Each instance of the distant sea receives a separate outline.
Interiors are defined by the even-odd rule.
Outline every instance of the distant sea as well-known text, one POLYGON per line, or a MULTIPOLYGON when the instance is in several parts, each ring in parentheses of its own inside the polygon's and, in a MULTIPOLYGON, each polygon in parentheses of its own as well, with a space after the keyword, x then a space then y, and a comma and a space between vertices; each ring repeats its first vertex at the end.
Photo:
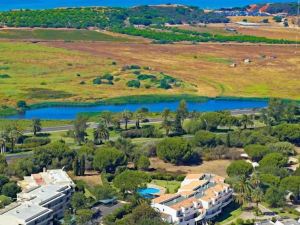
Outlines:
POLYGON ((5 11, 13 9, 46 9, 60 7, 68 7, 91 6, 98 6, 129 7, 139 5, 143 5, 164 4, 168 3, 189 5, 196 6, 206 9, 215 9, 224 7, 228 7, 243 6, 256 3, 284 2, 291 2, 294 0, 0 0, 0 11, 5 11))

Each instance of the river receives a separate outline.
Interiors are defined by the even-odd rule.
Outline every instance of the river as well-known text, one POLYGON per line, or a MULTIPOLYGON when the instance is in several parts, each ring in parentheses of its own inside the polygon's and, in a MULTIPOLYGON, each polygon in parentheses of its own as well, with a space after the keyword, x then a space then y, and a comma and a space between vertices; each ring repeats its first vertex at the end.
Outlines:
MULTIPOLYGON (((125 110, 135 111, 140 108, 143 107, 149 108, 148 109, 153 112, 159 112, 167 108, 174 111, 178 108, 179 101, 172 102, 167 102, 149 103, 141 104, 143 103, 133 104, 107 105, 84 106, 71 106, 49 107, 27 110, 24 114, 14 115, 6 118, 13 119, 34 119, 32 118, 48 119, 52 120, 57 119, 74 119, 78 113, 89 112, 97 112, 106 111, 117 112, 121 112, 125 110)), ((257 108, 262 108, 267 106, 267 100, 237 99, 211 99, 204 102, 187 102, 187 104, 189 111, 193 111, 193 110, 201 112, 213 111, 228 110, 248 109, 257 108)))

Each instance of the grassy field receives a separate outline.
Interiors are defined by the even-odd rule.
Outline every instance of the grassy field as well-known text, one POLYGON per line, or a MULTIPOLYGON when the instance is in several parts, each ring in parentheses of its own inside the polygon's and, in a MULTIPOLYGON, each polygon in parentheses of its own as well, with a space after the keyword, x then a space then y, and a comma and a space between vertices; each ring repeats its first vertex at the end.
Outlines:
MULTIPOLYGON (((136 64, 144 66, 149 66, 157 71, 161 71, 170 74, 174 77, 195 85, 197 91, 192 93, 202 96, 214 96, 275 97, 300 99, 300 57, 300 53, 295 46, 259 45, 235 44, 214 44, 186 45, 182 44, 166 45, 157 45, 134 43, 88 43, 84 45, 77 45, 74 43, 49 43, 49 45, 88 53, 101 58, 110 58, 124 65, 129 64, 136 64), (243 63, 246 58, 250 59, 252 63, 243 63), (229 65, 232 61, 237 64, 234 68, 229 65)), ((165 93, 170 93, 170 90, 165 93)))
POLYGON ((27 40, 45 40, 49 41, 53 40, 76 41, 121 41, 119 42, 125 41, 129 41, 129 39, 124 37, 114 35, 114 36, 106 33, 94 31, 84 30, 61 29, 56 30, 52 29, 0 29, 0 39, 4 39, 27 40))
POLYGON ((167 191, 168 189, 168 193, 176 193, 178 189, 180 186, 181 182, 177 181, 173 181, 159 180, 152 180, 151 183, 162 187, 166 188, 167 191))
POLYGON ((75 40, 97 40, 105 40, 105 42, 50 41, 41 43, 17 42, 0 41, 0 105, 1 111, 8 113, 12 112, 18 100, 25 100, 29 104, 45 102, 96 102, 104 99, 137 95, 169 95, 188 94, 211 97, 220 96, 251 97, 275 97, 300 99, 300 55, 296 46, 290 45, 286 46, 268 45, 228 44, 205 43, 197 45, 180 44, 166 45, 159 45, 142 42, 124 42, 122 36, 99 33, 95 31, 75 30, 9 30, 0 32, 1 37, 7 32, 14 37, 31 38, 33 34, 39 37, 59 40, 60 37, 71 38, 75 40), (155 79, 140 80, 141 88, 128 87, 126 82, 138 79, 138 73, 155 76, 155 79), (113 86, 105 82, 99 85, 92 84, 94 79, 107 73, 114 75, 113 86), (167 90, 158 87, 160 82, 165 76, 169 76, 176 80, 176 85, 167 90), (123 69, 127 65, 139 65, 142 69, 123 69), (242 61, 248 57, 252 62, 247 64, 242 61), (231 67, 231 63, 236 63, 236 67, 231 67), (4 105, 12 108, 4 109, 4 105))

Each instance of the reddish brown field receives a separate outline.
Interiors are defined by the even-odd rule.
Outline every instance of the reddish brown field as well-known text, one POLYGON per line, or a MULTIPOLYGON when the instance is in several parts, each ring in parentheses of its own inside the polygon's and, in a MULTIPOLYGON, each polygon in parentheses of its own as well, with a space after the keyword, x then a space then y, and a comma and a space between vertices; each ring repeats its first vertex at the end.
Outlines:
MULTIPOLYGON (((182 44, 166 45, 155 45, 143 43, 112 43, 108 42, 104 43, 74 43, 57 42, 45 44, 52 46, 91 54, 92 57, 105 60, 111 59, 117 61, 118 65, 135 64, 152 67, 155 71, 161 71, 188 82, 197 85, 195 94, 206 96, 216 96, 220 95, 233 96, 256 97, 276 97, 300 99, 300 48, 292 45, 258 45, 236 44, 212 44, 186 45, 182 44), (252 62, 247 65, 242 61, 248 57, 252 62), (233 62, 238 65, 234 68, 229 66, 233 62)), ((139 94, 148 92, 145 90, 139 94)), ((120 94, 124 93, 120 89, 120 94)))

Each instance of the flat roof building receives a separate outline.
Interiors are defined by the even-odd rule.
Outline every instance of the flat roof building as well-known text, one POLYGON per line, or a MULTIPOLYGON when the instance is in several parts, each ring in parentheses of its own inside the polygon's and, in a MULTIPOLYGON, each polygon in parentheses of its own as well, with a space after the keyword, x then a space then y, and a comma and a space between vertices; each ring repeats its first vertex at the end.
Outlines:
POLYGON ((50 171, 45 171, 39 174, 33 174, 29 177, 25 177, 25 179, 19 183, 22 188, 22 192, 17 195, 17 202, 11 204, 0 211, 0 225, 51 225, 54 220, 60 220, 63 216, 65 207, 69 204, 75 185, 65 171, 61 170, 48 170, 50 171))

